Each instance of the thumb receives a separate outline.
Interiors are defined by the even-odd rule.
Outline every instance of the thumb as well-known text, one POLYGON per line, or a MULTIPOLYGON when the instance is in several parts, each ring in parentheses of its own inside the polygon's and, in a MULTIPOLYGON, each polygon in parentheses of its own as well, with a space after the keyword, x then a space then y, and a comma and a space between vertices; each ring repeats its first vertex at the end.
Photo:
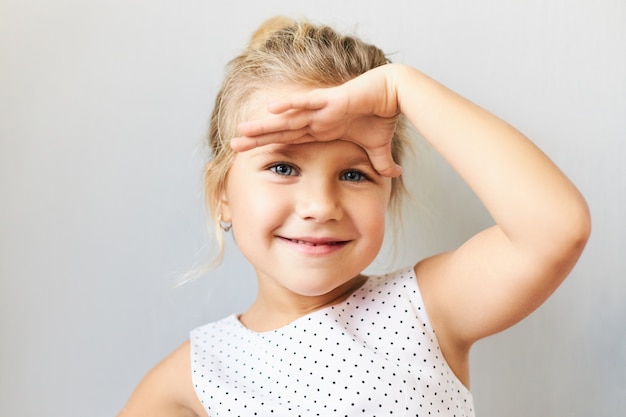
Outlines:
POLYGON ((402 173, 402 168, 397 164, 396 164, 391 155, 391 145, 390 143, 382 147, 371 149, 365 149, 368 156, 373 167, 380 175, 391 178, 400 176, 402 173))

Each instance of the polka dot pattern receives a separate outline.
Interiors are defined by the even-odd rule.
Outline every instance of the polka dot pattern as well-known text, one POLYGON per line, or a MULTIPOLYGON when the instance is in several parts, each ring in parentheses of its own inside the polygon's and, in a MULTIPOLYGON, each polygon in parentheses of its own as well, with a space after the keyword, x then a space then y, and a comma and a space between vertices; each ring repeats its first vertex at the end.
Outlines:
POLYGON ((192 380, 197 394, 210 416, 351 416, 431 416, 474 417, 472 396, 455 376, 444 359, 425 311, 413 269, 407 268, 388 275, 370 277, 364 285, 342 303, 313 312, 277 330, 259 333, 246 329, 234 315, 191 331, 192 380))

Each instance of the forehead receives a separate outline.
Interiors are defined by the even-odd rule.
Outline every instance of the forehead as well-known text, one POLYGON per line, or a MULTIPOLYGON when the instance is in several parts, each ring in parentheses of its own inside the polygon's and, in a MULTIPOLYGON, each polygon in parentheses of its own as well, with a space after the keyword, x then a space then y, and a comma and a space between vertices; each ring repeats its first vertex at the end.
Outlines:
POLYGON ((249 118, 255 118, 268 115, 267 107, 268 103, 285 98, 296 93, 310 91, 315 87, 308 87, 300 85, 283 85, 279 86, 270 86, 255 91, 248 96, 244 104, 245 108, 244 117, 249 118))
POLYGON ((313 141, 299 144, 270 144, 262 146, 237 154, 235 161, 238 157, 246 159, 248 158, 257 159, 281 159, 299 161, 318 159, 336 164, 361 165, 365 165, 372 166, 365 150, 355 143, 343 140, 336 140, 325 142, 314 141, 316 139, 310 138, 313 141))
MULTIPOLYGON (((252 155, 267 155, 272 154, 293 157, 312 155, 319 151, 328 154, 344 155, 361 162, 370 163, 369 158, 363 148, 353 142, 342 140, 340 137, 335 140, 321 142, 310 136, 310 142, 298 144, 281 144, 277 143, 261 146, 249 151, 242 153, 252 155)), ((314 88, 298 85, 290 85, 264 89, 258 91, 251 95, 246 107, 244 118, 250 120, 263 118, 272 115, 267 109, 268 103, 287 97, 292 94, 309 91, 314 88)))

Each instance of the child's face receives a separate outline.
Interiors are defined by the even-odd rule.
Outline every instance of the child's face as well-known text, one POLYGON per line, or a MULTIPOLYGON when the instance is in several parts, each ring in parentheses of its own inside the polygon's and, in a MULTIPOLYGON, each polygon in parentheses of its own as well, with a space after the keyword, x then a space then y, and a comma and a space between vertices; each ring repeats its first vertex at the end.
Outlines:
POLYGON ((238 247, 255 268, 261 284, 280 288, 299 295, 316 296, 325 294, 360 274, 373 260, 379 251, 383 241, 386 210, 390 199, 391 179, 379 175, 372 167, 364 150, 354 143, 339 140, 330 142, 314 142, 296 145, 271 144, 236 154, 221 201, 223 220, 232 221, 233 230, 238 247))

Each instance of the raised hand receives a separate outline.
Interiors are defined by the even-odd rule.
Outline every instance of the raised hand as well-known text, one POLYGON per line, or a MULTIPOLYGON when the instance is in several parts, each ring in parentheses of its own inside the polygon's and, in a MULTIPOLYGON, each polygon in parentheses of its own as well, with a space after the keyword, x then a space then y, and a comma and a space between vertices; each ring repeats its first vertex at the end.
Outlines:
POLYGON ((391 153, 391 143, 399 113, 396 88, 392 80, 390 66, 386 65, 370 71, 339 86, 306 90, 296 90, 268 103, 267 108, 269 114, 261 119, 243 122, 237 127, 241 136, 231 140, 231 147, 237 152, 272 143, 286 143, 293 144, 317 141, 347 140, 356 143, 366 151, 374 168, 382 175, 393 177, 401 174, 401 169, 393 160, 391 153))

